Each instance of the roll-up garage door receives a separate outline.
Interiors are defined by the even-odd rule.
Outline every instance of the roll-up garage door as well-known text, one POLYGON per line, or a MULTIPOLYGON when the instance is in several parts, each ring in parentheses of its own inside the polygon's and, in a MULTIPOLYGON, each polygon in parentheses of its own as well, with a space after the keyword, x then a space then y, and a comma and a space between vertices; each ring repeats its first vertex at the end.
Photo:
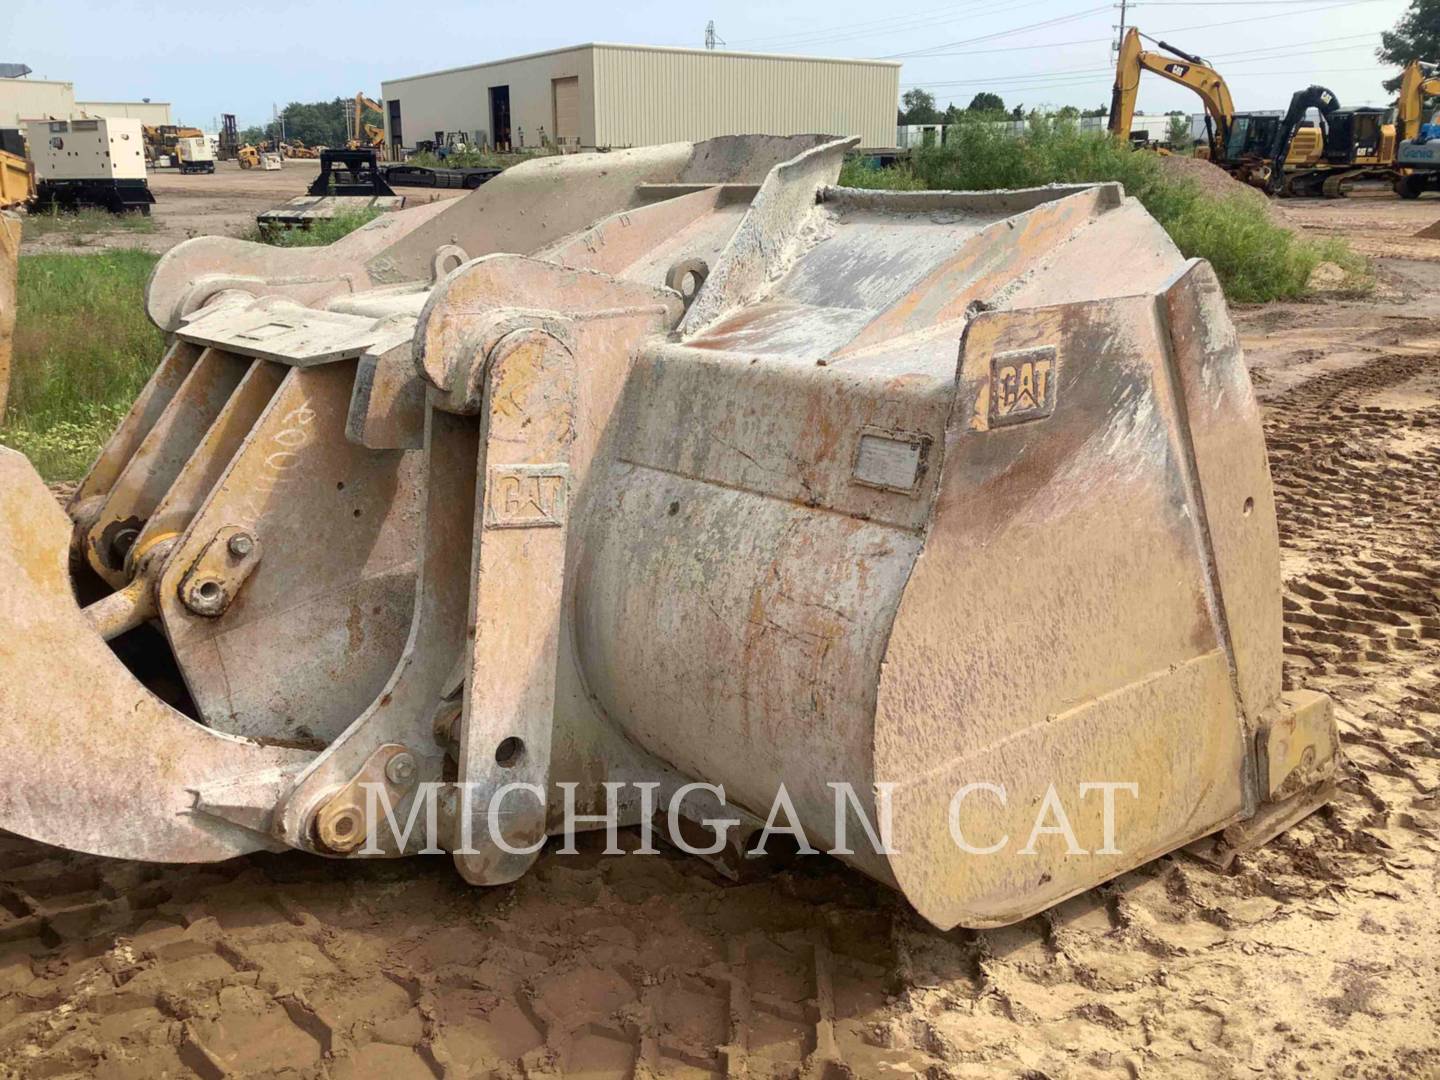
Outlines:
POLYGON ((554 115, 554 134, 557 142, 570 143, 577 143, 580 135, 580 98, 578 77, 552 79, 554 115))

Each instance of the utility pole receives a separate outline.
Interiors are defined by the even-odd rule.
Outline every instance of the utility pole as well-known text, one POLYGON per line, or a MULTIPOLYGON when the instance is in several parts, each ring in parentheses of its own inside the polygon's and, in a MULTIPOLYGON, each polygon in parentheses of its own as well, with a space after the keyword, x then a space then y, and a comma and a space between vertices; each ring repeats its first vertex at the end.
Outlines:
POLYGON ((1127 6, 1128 0, 1120 0, 1119 7, 1120 15, 1120 19, 1118 27, 1118 35, 1112 47, 1113 52, 1118 53, 1123 44, 1127 28, 1126 24, 1127 14, 1127 6))
POLYGON ((715 50, 717 43, 722 46, 727 43, 717 35, 714 20, 709 20, 706 25, 704 42, 706 50, 715 50))

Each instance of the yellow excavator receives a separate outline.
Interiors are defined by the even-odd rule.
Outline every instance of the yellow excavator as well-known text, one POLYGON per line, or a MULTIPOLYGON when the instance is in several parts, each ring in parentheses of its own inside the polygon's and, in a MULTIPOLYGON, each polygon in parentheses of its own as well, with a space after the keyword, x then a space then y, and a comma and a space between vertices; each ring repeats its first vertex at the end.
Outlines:
POLYGON ((1399 144, 1396 153, 1396 162, 1401 172, 1395 183, 1395 190, 1402 198, 1415 199, 1426 191, 1440 190, 1440 142, 1433 125, 1423 123, 1425 98, 1440 95, 1440 66, 1416 60, 1407 65, 1402 75, 1395 125, 1399 144))
POLYGON ((1206 114, 1209 159, 1233 172, 1240 169, 1227 167, 1233 156, 1227 153, 1236 116, 1233 99, 1227 84, 1221 75, 1201 58, 1183 51, 1163 41, 1154 41, 1160 51, 1146 50, 1142 44, 1143 33, 1132 26, 1123 39, 1118 57, 1109 118, 1109 131, 1120 138, 1128 140, 1135 115, 1141 75, 1148 71, 1188 88, 1200 97, 1206 114))
POLYGON ((364 122, 364 116, 367 111, 378 113, 383 116, 383 106, 360 91, 353 98, 353 108, 350 112, 347 148, 352 150, 368 148, 373 148, 384 157, 385 135, 383 127, 364 122))
POLYGON ((1296 93, 1294 102, 1304 99, 1321 110, 1323 129, 1303 126, 1304 109, 1283 118, 1272 115, 1237 112, 1226 80, 1205 60, 1130 28, 1122 42, 1112 96, 1109 128, 1116 136, 1127 139, 1134 116, 1141 74, 1147 70, 1193 90, 1202 100, 1207 118, 1208 144, 1202 155, 1238 179, 1276 194, 1342 196, 1346 186, 1360 179, 1394 180, 1398 175, 1395 166, 1396 127, 1388 122, 1388 110, 1371 107, 1340 109, 1332 93, 1318 86, 1296 93), (1146 51, 1141 38, 1153 41, 1159 51, 1146 51))

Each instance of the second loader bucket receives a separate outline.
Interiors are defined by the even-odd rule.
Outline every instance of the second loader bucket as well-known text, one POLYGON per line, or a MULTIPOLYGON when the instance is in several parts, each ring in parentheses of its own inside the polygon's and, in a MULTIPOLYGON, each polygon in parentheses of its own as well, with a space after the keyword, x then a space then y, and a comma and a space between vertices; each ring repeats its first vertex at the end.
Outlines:
POLYGON ((788 847, 829 852, 897 890, 938 927, 1009 924, 1183 844, 1221 862, 1304 816, 1329 797, 1338 751, 1327 699, 1282 691, 1279 545, 1259 412, 1214 273, 1183 258, 1156 223, 1114 184, 991 193, 863 192, 834 186, 849 140, 757 136, 539 161, 509 170, 462 201, 390 214, 329 248, 293 252, 225 240, 192 240, 163 259, 147 292, 150 315, 172 335, 166 357, 62 517, 24 461, 2 454, 0 744, 26 774, 0 801, 0 826, 77 850, 156 860, 217 859, 260 847, 289 847, 339 858, 447 854, 470 883, 501 884, 524 874, 552 835, 638 825, 740 876, 788 847))

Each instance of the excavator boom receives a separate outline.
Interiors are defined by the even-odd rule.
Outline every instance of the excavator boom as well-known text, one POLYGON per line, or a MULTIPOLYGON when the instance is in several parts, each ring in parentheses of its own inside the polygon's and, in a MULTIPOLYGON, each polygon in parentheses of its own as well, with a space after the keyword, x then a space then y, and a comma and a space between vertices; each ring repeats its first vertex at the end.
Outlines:
POLYGON ((1277 128, 1270 156, 1271 160, 1269 188, 1272 193, 1280 191, 1284 184, 1284 168, 1296 131, 1310 108, 1316 108, 1324 125, 1329 116, 1340 108, 1340 102, 1333 92, 1324 87, 1312 85, 1293 94, 1286 114, 1277 128))
POLYGON ((1118 137, 1128 139, 1135 113, 1140 79, 1143 72, 1149 71, 1191 89, 1200 97, 1211 124, 1210 136, 1212 160, 1222 160, 1235 110, 1232 97, 1223 77, 1199 57, 1182 51, 1163 41, 1155 42, 1163 52, 1147 52, 1142 46, 1140 30, 1132 27, 1128 30, 1120 48, 1112 94, 1109 130, 1118 137))

